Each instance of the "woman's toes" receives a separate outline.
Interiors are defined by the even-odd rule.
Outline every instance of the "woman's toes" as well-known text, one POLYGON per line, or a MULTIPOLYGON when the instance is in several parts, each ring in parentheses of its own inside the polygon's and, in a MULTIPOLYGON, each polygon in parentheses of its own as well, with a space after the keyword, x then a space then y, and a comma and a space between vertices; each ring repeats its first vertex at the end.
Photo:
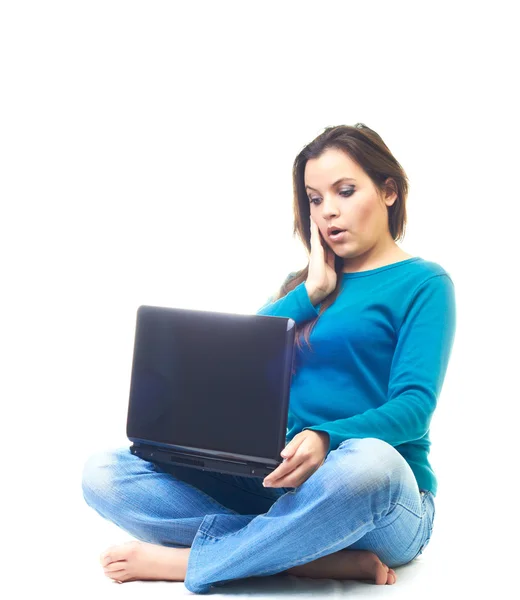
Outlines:
POLYGON ((126 565, 126 561, 116 561, 118 562, 113 562, 104 568, 104 570, 105 574, 109 575, 118 573, 118 571, 120 575, 125 569, 126 565))
POLYGON ((379 564, 376 569, 375 576, 375 583, 378 585, 383 585, 387 583, 388 579, 388 567, 383 563, 379 562, 379 564))
POLYGON ((117 546, 111 546, 104 552, 100 555, 100 562, 102 566, 106 566, 112 562, 111 552, 117 548, 117 546))
POLYGON ((100 560, 103 567, 107 567, 114 562, 127 560, 133 557, 138 551, 140 546, 140 542, 135 541, 131 541, 123 544, 110 547, 106 552, 101 555, 100 560))
POLYGON ((375 583, 379 585, 389 584, 390 585, 396 583, 397 577, 395 571, 387 566, 387 565, 381 562, 376 572, 375 583))
POLYGON ((388 577, 387 584, 393 584, 396 582, 397 578, 397 576, 394 570, 393 569, 389 569, 388 572, 388 577))

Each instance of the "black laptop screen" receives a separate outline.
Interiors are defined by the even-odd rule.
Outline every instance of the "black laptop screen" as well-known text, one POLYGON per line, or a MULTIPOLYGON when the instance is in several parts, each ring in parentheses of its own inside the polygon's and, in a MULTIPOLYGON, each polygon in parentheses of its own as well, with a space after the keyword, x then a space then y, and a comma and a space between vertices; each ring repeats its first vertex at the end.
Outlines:
POLYGON ((286 357, 287 320, 281 318, 150 307, 140 307, 136 326, 127 431, 130 438, 210 450, 265 457, 278 458, 280 431, 285 435, 287 402, 284 388, 287 384, 286 372, 290 375, 292 360, 292 342, 289 361, 286 357))

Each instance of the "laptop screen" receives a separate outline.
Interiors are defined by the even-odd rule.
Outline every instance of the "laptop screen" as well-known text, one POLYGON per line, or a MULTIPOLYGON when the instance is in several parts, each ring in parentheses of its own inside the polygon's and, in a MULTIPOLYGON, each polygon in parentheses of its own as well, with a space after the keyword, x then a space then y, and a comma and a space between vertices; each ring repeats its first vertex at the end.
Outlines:
POLYGON ((287 319, 257 315, 245 315, 142 306, 138 311, 134 347, 127 430, 128 437, 174 445, 278 459, 280 434, 285 437, 293 351, 292 338, 287 332, 287 319))

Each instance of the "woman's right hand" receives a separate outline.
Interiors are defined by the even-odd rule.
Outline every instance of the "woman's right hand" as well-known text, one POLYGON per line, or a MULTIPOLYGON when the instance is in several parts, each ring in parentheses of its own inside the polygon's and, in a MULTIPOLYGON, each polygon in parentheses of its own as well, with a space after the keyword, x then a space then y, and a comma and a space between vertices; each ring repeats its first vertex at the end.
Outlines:
POLYGON ((308 276, 305 284, 310 298, 316 303, 320 302, 336 289, 337 275, 334 268, 335 254, 323 239, 318 227, 311 215, 310 219, 311 227, 311 252, 309 262, 308 276))

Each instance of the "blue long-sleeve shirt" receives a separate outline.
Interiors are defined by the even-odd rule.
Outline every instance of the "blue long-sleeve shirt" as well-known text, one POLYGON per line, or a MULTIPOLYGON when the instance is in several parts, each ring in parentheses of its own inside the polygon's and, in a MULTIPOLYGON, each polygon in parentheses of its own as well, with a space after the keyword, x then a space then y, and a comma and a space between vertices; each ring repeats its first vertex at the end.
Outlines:
MULTIPOLYGON (((287 434, 288 441, 301 431, 308 429, 327 432, 329 436, 329 451, 337 449, 341 442, 350 438, 374 437, 385 441, 397 449, 410 466, 421 490, 429 490, 436 496, 437 480, 429 461, 430 440, 429 435, 430 422, 442 388, 455 336, 456 316, 454 283, 448 273, 437 263, 414 257, 397 263, 357 273, 342 273, 341 290, 336 300, 319 318, 310 336, 311 350, 303 342, 303 350, 296 349, 295 362, 296 371, 291 384, 287 434)), ((274 303, 271 297, 256 314, 289 317, 299 324, 317 317, 320 306, 311 304, 305 285, 302 283, 274 303)))

